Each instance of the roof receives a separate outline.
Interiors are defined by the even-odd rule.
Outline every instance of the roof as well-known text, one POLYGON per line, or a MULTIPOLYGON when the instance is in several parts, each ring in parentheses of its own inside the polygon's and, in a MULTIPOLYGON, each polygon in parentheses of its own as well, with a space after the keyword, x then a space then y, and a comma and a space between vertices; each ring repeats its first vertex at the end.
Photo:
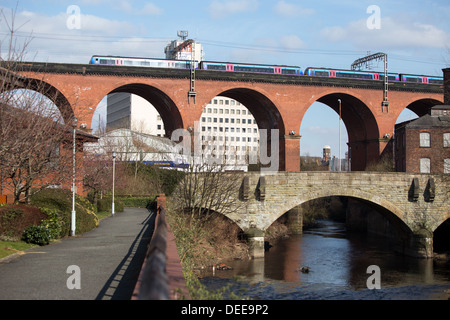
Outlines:
POLYGON ((450 128, 450 115, 434 116, 428 114, 421 117, 416 120, 412 121, 406 125, 406 128, 450 128))

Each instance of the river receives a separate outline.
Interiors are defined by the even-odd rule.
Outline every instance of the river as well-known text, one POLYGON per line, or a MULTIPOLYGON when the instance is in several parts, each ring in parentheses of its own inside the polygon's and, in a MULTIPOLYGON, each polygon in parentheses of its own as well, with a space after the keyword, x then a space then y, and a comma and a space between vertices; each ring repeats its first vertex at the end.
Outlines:
POLYGON ((265 254, 265 258, 246 261, 225 261, 233 270, 208 270, 203 273, 201 281, 208 289, 216 289, 229 285, 229 290, 242 297, 253 299, 278 300, 304 300, 377 299, 385 300, 416 299, 420 300, 435 299, 448 299, 450 295, 450 262, 430 259, 418 259, 396 254, 383 239, 371 237, 365 234, 348 234, 344 223, 323 220, 319 227, 307 230, 301 235, 297 235, 277 241, 265 254), (379 283, 380 288, 368 289, 368 285, 379 283), (379 271, 368 271, 368 266, 377 266, 379 271), (301 267, 309 267, 309 273, 302 272, 301 267))

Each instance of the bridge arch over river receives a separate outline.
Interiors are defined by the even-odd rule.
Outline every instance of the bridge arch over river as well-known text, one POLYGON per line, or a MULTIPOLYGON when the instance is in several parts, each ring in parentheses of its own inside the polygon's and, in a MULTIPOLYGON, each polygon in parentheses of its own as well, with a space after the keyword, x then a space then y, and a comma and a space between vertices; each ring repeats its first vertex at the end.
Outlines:
MULTIPOLYGON (((253 257, 260 257, 264 255, 264 234, 271 224, 286 213, 295 217, 296 213, 294 209, 303 203, 315 199, 326 197, 341 196, 359 200, 376 207, 401 231, 402 237, 400 250, 405 254, 423 257, 431 257, 433 253, 433 232, 450 217, 449 206, 450 191, 448 187, 450 177, 446 175, 434 175, 399 173, 355 172, 284 172, 262 175, 256 172, 242 174, 242 184, 236 187, 234 194, 239 199, 236 204, 236 209, 225 215, 236 223, 246 233, 253 244, 253 257)), ((355 212, 349 219, 354 222, 360 220, 359 213, 355 212)))

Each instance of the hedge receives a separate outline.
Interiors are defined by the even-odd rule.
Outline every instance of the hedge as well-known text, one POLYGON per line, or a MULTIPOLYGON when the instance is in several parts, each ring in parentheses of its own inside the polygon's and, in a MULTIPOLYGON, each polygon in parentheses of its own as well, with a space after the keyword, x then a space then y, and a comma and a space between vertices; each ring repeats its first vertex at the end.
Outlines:
MULTIPOLYGON (((62 237, 70 235, 71 223, 72 199, 72 193, 70 190, 56 189, 44 189, 32 196, 31 204, 39 208, 44 208, 56 210, 59 215, 59 219, 61 223, 60 237, 62 237)), ((76 233, 85 233, 97 227, 99 222, 95 212, 95 208, 86 198, 76 195, 75 201, 76 221, 76 233)))
POLYGON ((125 207, 145 208, 147 208, 155 199, 155 197, 120 197, 120 201, 122 201, 125 207))
MULTIPOLYGON (((105 197, 102 199, 97 200, 97 211, 100 212, 104 212, 104 211, 108 212, 112 212, 112 197, 105 197)), ((124 210, 124 203, 120 200, 116 198, 115 199, 115 212, 123 212, 124 210)))

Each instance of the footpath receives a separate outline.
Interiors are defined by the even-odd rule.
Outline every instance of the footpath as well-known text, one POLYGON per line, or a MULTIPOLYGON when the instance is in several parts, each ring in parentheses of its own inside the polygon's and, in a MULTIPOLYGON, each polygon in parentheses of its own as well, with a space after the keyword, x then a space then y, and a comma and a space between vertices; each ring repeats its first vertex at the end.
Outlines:
POLYGON ((0 300, 129 300, 132 296, 153 230, 155 215, 146 209, 136 208, 125 208, 124 212, 117 213, 101 220, 97 228, 87 233, 66 238, 46 246, 33 248, 21 254, 17 254, 0 260, 0 300))

